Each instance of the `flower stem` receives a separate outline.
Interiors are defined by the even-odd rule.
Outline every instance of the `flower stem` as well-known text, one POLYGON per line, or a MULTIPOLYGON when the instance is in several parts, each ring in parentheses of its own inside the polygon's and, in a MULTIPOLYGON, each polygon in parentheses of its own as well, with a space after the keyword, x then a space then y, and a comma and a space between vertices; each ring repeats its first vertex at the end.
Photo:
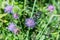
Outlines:
POLYGON ((32 17, 33 16, 34 8, 36 4, 36 1, 38 0, 35 0, 33 6, 32 12, 30 17, 32 17))

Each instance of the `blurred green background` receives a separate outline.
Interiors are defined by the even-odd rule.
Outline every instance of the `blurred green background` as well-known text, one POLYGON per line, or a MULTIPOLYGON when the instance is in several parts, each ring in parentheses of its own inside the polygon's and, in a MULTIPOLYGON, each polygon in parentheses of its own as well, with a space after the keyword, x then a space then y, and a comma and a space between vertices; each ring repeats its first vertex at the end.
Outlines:
POLYGON ((0 40, 60 40, 60 0, 0 0, 0 40), (38 14, 38 10, 40 13, 39 14, 42 14, 38 16, 39 17, 36 21, 37 24, 35 27, 29 30, 25 25, 24 23, 25 23, 24 21, 25 21, 26 18, 30 18, 32 16, 33 17, 36 12, 38 14), (19 14, 19 19, 17 20, 13 18, 12 14, 6 13, 4 12, 4 9, 6 5, 10 5, 13 6, 13 11, 14 13, 18 13, 19 14), (13 32, 11 32, 7 28, 10 22, 14 22, 17 25, 17 28, 19 28, 20 30, 18 35, 16 35, 13 32), (53 5, 55 8, 53 12, 50 12, 47 10, 47 8, 49 5, 53 5), (40 11, 42 11, 40 12, 40 11), (41 13, 42 12, 42 13, 41 13))

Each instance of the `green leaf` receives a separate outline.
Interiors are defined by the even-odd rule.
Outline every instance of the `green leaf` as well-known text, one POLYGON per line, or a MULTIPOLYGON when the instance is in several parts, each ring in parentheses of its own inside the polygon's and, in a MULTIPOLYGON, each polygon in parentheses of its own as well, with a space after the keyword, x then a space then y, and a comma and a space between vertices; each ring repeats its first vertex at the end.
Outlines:
POLYGON ((8 14, 0 14, 0 19, 6 16, 8 14))

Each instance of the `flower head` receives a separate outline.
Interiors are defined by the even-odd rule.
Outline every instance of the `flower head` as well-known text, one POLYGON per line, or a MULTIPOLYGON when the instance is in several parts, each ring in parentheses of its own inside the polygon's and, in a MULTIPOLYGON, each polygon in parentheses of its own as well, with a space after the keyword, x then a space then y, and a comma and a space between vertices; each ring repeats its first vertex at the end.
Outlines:
POLYGON ((19 30, 17 27, 16 30, 15 28, 13 32, 15 33, 13 34, 18 34, 19 30))
POLYGON ((15 34, 18 34, 19 30, 20 29, 16 28, 16 25, 14 23, 10 23, 8 27, 8 31, 9 30, 15 34))
POLYGON ((17 26, 13 23, 10 23, 8 27, 8 30, 13 31, 15 31, 13 30, 17 28, 14 26, 17 26))
POLYGON ((11 13, 12 12, 12 8, 14 7, 10 6, 6 6, 4 11, 8 13, 11 13))
POLYGON ((53 5, 49 5, 48 8, 48 9, 51 13, 54 9, 54 6, 53 5))
POLYGON ((18 14, 14 13, 13 16, 15 19, 18 19, 18 14))
POLYGON ((35 26, 35 22, 34 19, 30 18, 26 19, 25 22, 26 26, 30 27, 34 27, 35 26))

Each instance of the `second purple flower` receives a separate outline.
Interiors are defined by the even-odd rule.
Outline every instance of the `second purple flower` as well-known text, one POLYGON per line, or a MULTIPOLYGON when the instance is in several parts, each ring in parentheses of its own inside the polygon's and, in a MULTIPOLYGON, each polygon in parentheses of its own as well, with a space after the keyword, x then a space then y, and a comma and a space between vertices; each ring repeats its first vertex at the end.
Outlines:
POLYGON ((10 23, 8 27, 8 31, 9 30, 15 34, 18 34, 19 30, 20 29, 16 28, 16 25, 14 23, 10 23))
POLYGON ((47 9, 51 12, 54 10, 54 6, 53 5, 49 5, 47 9))
POLYGON ((18 14, 14 13, 13 16, 15 19, 18 19, 18 17, 19 19, 18 14))

